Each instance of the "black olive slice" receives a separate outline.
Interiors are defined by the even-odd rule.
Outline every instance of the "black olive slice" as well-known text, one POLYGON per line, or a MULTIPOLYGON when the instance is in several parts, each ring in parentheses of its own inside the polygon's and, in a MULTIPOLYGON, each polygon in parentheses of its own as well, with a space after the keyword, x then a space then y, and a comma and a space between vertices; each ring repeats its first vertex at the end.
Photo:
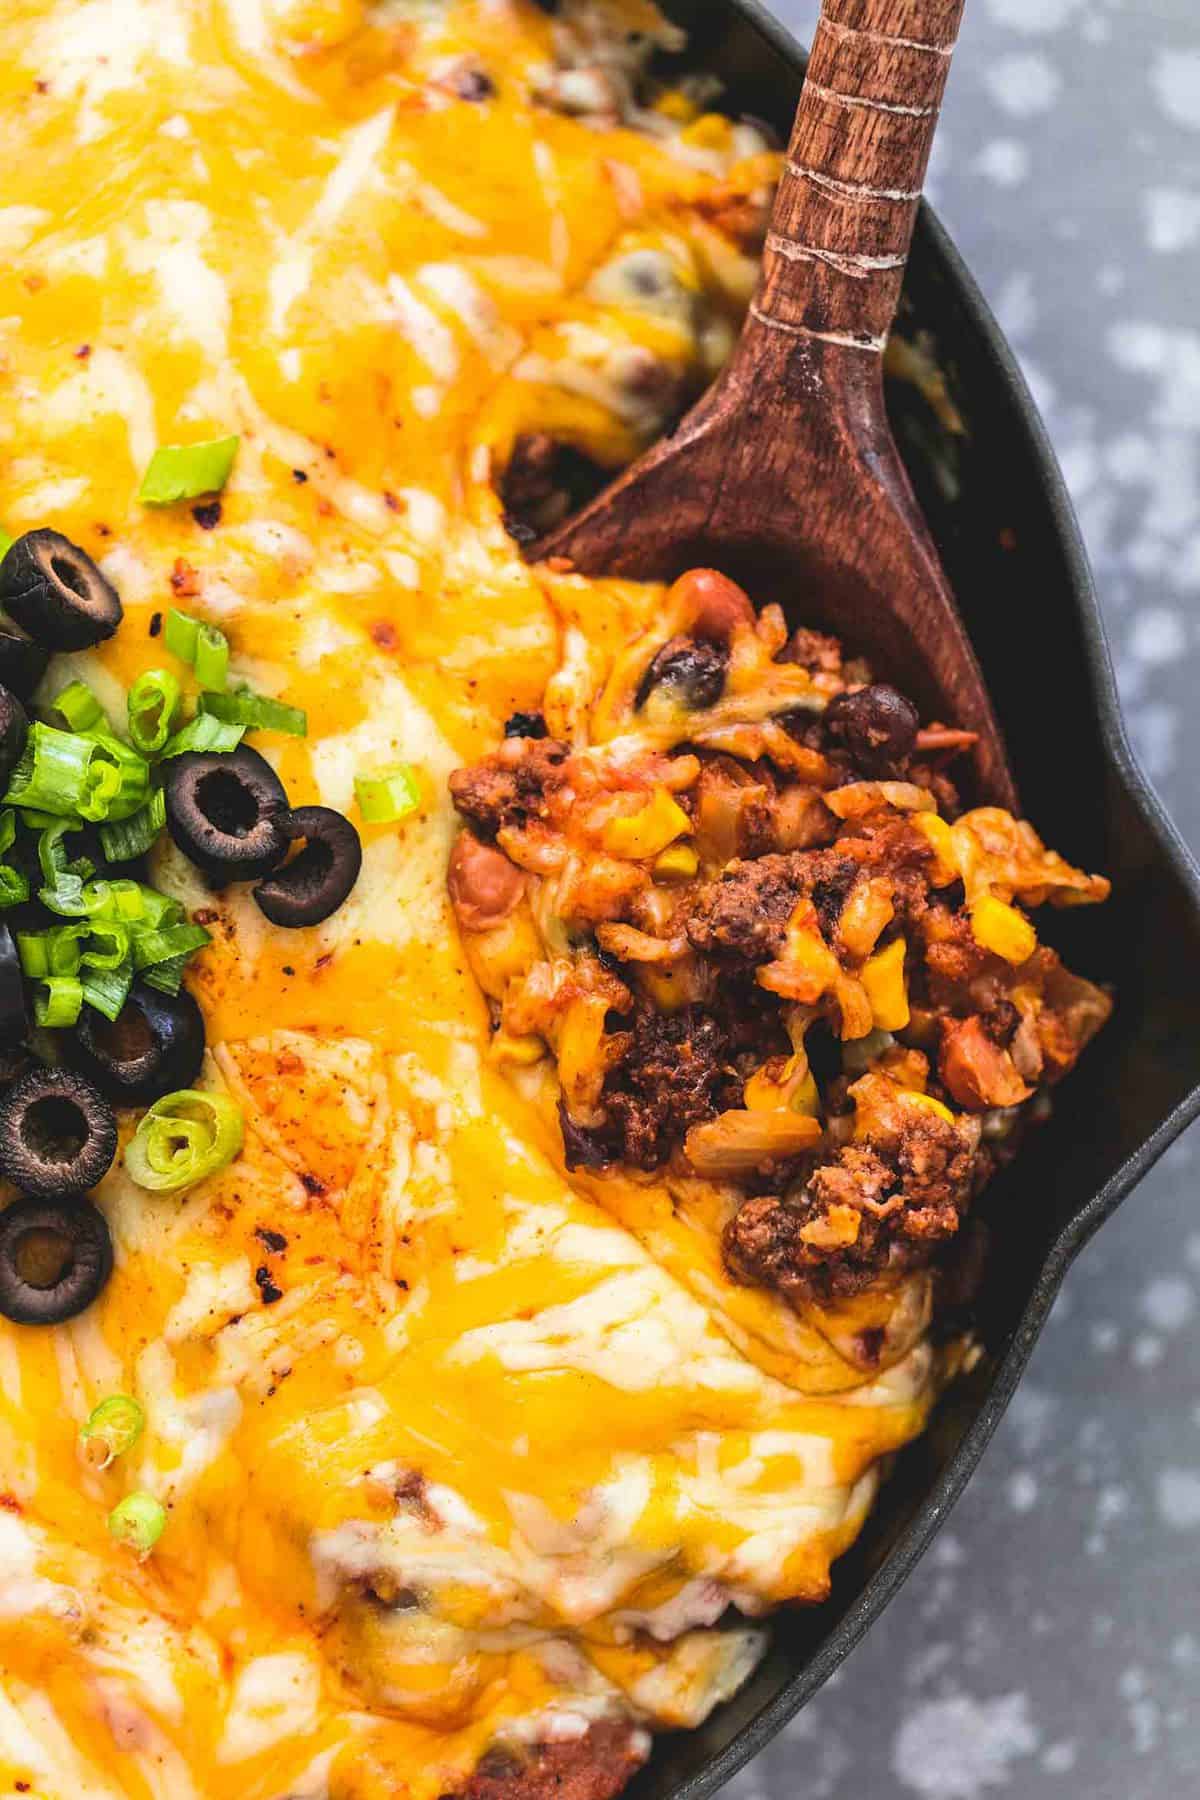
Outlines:
POLYGON ((16 539, 0 562, 0 603, 11 618, 42 646, 53 651, 72 651, 90 647, 114 635, 123 615, 119 595, 89 556, 60 533, 40 528, 16 539))
POLYGON ((68 1070, 36 1067, 18 1080, 0 1102, 0 1172, 25 1194, 45 1201, 93 1187, 110 1168, 117 1146, 117 1124, 112 1106, 84 1077, 68 1070))
POLYGON ((858 769, 866 775, 881 776, 901 770, 914 750, 920 716, 912 702, 891 685, 878 683, 837 695, 829 704, 823 716, 824 733, 831 746, 847 751, 858 769))
POLYGON ((287 793, 269 763, 255 751, 243 745, 230 755, 190 753, 171 759, 164 787, 168 832, 182 853, 207 875, 221 881, 251 880, 266 876, 282 862, 290 842, 287 793))
POLYGON ((26 636, 0 627, 0 682, 22 701, 28 702, 44 676, 50 657, 50 652, 26 636))
POLYGON ((28 718, 21 701, 6 687, 0 685, 0 791, 7 787, 9 776, 19 760, 28 734, 28 718))
POLYGON ((19 956, 12 934, 7 924, 0 924, 0 1063, 4 1060, 3 1047, 11 1046, 24 1038, 28 1025, 25 992, 19 956))
POLYGON ((114 1264, 110 1234, 103 1215, 81 1195, 74 1195, 53 1202, 31 1199, 17 1201, 0 1214, 0 1314, 16 1323, 52 1325, 71 1319, 88 1307, 106 1285, 114 1264))
POLYGON ((289 830, 293 841, 305 840, 300 852, 252 891, 260 909, 272 923, 289 929, 319 924, 341 906, 355 885, 363 862, 360 837, 351 822, 335 810, 320 806, 298 808, 290 814, 289 830))
POLYGON ((134 984, 117 1020, 110 1021, 92 1007, 84 1008, 70 1044, 69 1059, 103 1093, 117 1105, 147 1105, 169 1093, 192 1087, 202 1067, 206 1041, 203 1013, 193 996, 184 988, 172 997, 140 981, 134 984))

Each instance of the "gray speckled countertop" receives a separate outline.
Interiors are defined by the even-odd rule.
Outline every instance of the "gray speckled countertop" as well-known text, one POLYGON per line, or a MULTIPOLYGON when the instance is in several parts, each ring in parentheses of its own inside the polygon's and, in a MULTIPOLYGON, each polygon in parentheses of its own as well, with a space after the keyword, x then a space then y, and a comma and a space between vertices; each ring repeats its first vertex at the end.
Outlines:
MULTIPOLYGON (((865 1643, 783 1738, 732 1785, 731 1800, 1180 1800, 1200 1792, 1200 1613, 1195 1576, 1200 1538, 1200 1134, 1178 1145, 1076 1264, 1008 1418, 932 1553, 865 1643)), ((1198 0, 969 0, 929 190, 1024 363, 1068 475, 1096 571, 1133 736, 1145 765, 1192 845, 1200 846, 1200 54, 1198 0)), ((775 10, 807 41, 816 18, 816 0, 776 0, 775 10)))

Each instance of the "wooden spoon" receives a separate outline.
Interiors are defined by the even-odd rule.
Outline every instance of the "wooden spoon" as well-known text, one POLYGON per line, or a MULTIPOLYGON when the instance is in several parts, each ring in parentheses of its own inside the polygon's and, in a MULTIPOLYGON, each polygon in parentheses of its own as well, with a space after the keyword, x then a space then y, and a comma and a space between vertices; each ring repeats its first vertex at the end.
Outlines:
POLYGON ((892 437, 883 402, 882 353, 896 312, 921 190, 965 0, 825 0, 765 249, 761 282, 734 356, 722 377, 677 428, 587 508, 532 548, 534 558, 565 557, 581 572, 668 579, 688 567, 711 564, 744 583, 758 599, 778 598, 798 621, 827 624, 916 700, 926 717, 978 734, 973 753, 976 797, 1012 807, 1017 801, 1002 739, 972 648, 892 437))

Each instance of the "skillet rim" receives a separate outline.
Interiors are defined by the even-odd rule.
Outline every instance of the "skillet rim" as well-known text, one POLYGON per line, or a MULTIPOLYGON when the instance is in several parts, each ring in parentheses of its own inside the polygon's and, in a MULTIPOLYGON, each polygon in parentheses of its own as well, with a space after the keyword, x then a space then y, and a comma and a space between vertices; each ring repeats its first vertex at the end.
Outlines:
MULTIPOLYGON (((1079 1207, 1050 1244, 1028 1300, 969 1428, 913 1517, 825 1641, 780 1690, 702 1769, 665 1788, 670 1800, 708 1800, 780 1733, 841 1665, 912 1574, 973 1475, 1016 1390, 1066 1274, 1083 1247, 1184 1130, 1200 1116, 1199 1081, 1087 1201, 1079 1207)), ((1046 427, 1017 360, 971 272, 931 206, 921 202, 917 238, 944 273, 978 345, 1012 403, 1012 424, 1045 500, 1066 571, 1061 603, 1070 609, 1085 651, 1087 682, 1094 701, 1107 765, 1141 818, 1165 864, 1174 873, 1200 922, 1200 868, 1134 754, 1125 724, 1095 581, 1071 498, 1046 427)), ((722 0, 731 13, 738 14, 801 75, 807 56, 795 36, 758 0, 722 0)), ((631 1800, 642 1790, 638 1781, 631 1791, 631 1800)))

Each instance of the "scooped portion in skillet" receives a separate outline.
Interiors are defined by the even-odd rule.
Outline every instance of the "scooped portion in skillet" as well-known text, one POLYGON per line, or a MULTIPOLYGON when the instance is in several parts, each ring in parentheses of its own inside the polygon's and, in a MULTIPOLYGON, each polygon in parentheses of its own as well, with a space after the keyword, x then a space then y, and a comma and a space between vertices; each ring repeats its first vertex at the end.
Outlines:
POLYGON ((1002 814, 957 811, 954 738, 821 639, 703 571, 669 591, 526 567, 519 549, 659 433, 723 363, 750 295, 778 157, 757 125, 721 116, 707 75, 663 83, 653 57, 681 40, 642 0, 12 0, 0 10, 0 388, 0 594, 0 1543, 0 1793, 200 1800, 608 1800, 647 1757, 654 1732, 696 1726, 754 1670, 772 1607, 821 1601, 895 1451, 915 1437, 970 1346, 928 1327, 974 1191, 1102 1020, 1108 1001, 1037 944, 1027 908, 1104 894, 1002 814))
POLYGON ((837 640, 804 627, 790 632, 776 604, 757 612, 745 591, 712 569, 683 575, 616 658, 575 665, 550 683, 544 714, 511 720, 504 746, 450 780, 466 829, 451 859, 451 890, 472 965, 494 1006, 494 1055, 531 1071, 524 1084, 557 1109, 567 1169, 604 1175, 587 1186, 661 1257, 667 1238, 720 1237, 726 1280, 773 1290, 802 1314, 870 1292, 899 1291, 907 1275, 946 1266, 971 1202, 1109 1016, 1111 999, 1039 942, 1029 910, 1103 902, 1109 882, 1075 869, 1041 843, 1031 825, 994 806, 963 809, 950 771, 971 736, 921 719, 906 697, 845 656, 837 640))

